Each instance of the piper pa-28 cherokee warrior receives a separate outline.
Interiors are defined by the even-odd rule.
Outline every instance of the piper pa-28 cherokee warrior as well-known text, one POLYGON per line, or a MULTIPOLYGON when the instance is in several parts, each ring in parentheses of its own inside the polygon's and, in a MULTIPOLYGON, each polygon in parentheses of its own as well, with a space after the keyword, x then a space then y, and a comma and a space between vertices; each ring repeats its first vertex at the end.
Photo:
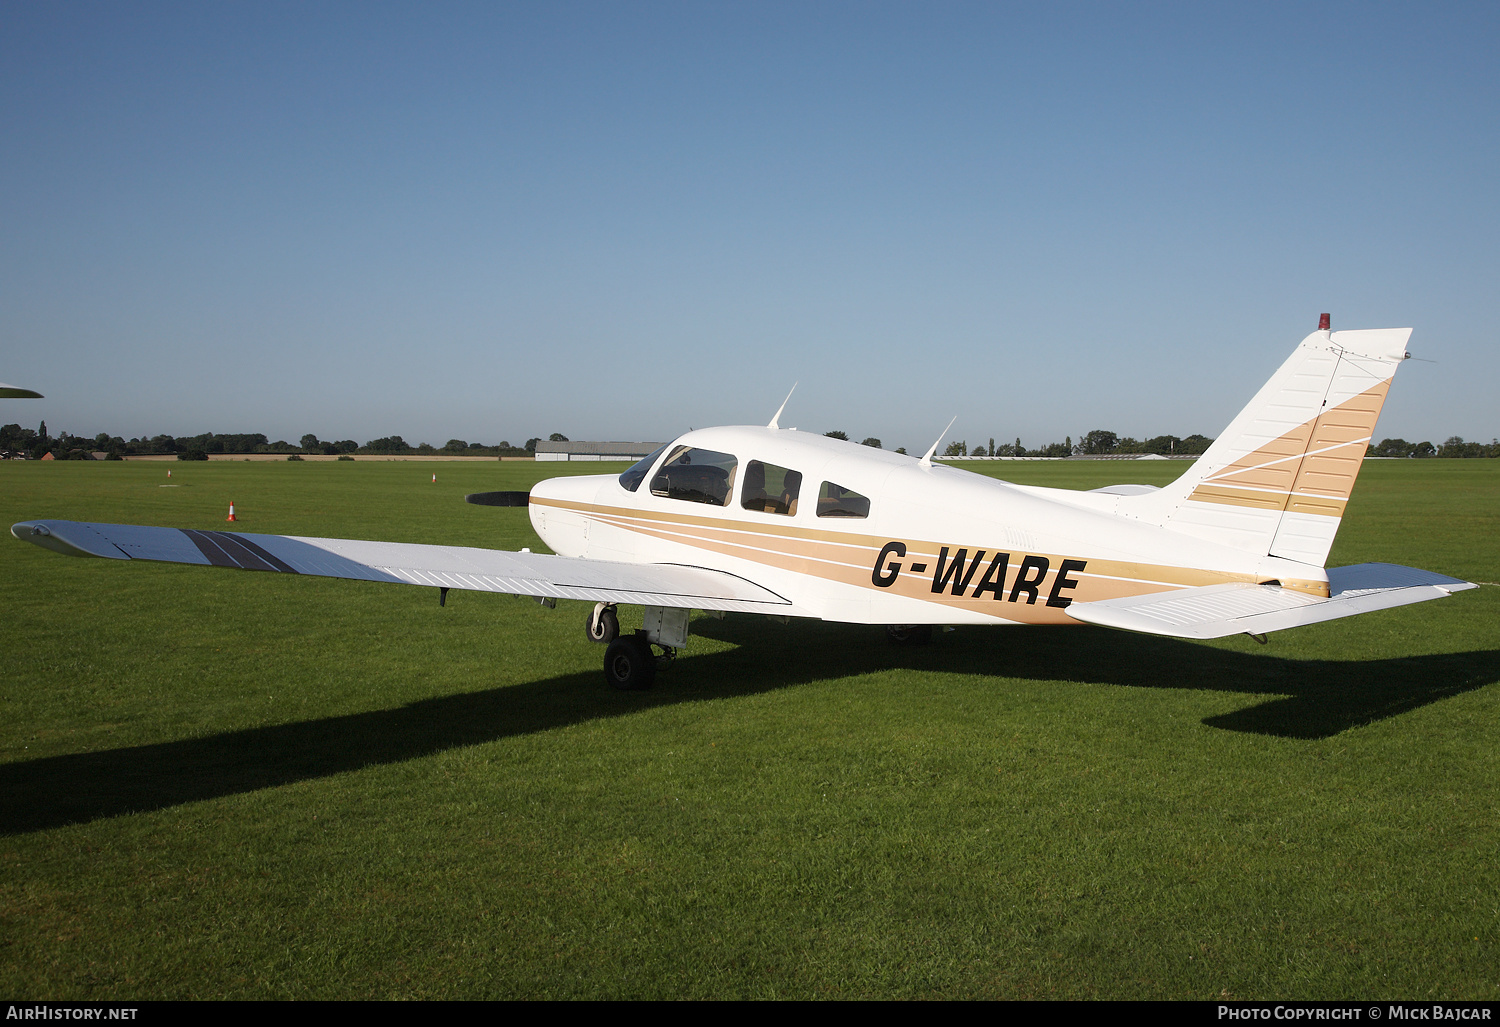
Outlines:
POLYGON ((553 607, 559 598, 593 602, 586 627, 590 639, 607 644, 604 675, 616 688, 646 687, 662 663, 686 644, 691 609, 883 625, 897 642, 923 642, 937 624, 1088 624, 1193 639, 1267 632, 1435 598, 1475 586, 1460 579, 1391 564, 1323 567, 1411 329, 1330 331, 1327 315, 1206 452, 1170 486, 1118 485, 1085 492, 1017 485, 932 462, 935 445, 920 459, 778 427, 781 409, 768 425, 694 429, 617 475, 550 478, 525 493, 483 493, 466 498, 485 505, 526 505, 537 533, 556 554, 44 520, 14 524, 14 536, 65 554, 151 560, 432 586, 525 595, 553 607), (644 606, 644 628, 621 635, 616 605, 644 606))

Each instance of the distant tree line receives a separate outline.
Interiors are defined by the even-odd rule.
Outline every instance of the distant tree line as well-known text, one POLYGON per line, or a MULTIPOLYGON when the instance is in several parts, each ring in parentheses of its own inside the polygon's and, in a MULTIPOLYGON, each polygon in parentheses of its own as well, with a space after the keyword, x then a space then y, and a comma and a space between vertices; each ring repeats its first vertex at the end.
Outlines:
MULTIPOLYGON (((221 434, 209 432, 190 437, 157 436, 126 439, 103 432, 93 437, 73 436, 65 431, 54 437, 49 434, 44 420, 36 431, 13 423, 0 426, 0 458, 40 459, 50 453, 54 459, 93 459, 96 452, 104 452, 105 459, 116 460, 135 455, 175 455, 180 459, 206 459, 209 455, 272 454, 303 455, 377 455, 438 454, 495 457, 533 455, 538 438, 529 439, 524 447, 513 446, 508 440, 492 445, 450 438, 440 449, 424 442, 412 447, 399 435, 370 440, 362 445, 354 440, 324 441, 309 432, 295 445, 282 440, 271 442, 265 434, 221 434)), ((566 437, 553 433, 553 441, 567 441, 566 437)))
MULTIPOLYGON (((825 437, 828 437, 843 441, 851 441, 850 436, 845 432, 838 430, 825 432, 825 437)), ((867 437, 861 441, 861 445, 878 449, 883 448, 880 439, 873 437, 867 437)))
MULTIPOLYGON (((40 458, 51 452, 54 459, 92 459, 95 452, 103 452, 106 459, 117 460, 129 455, 175 455, 182 459, 206 459, 210 455, 268 454, 307 455, 454 455, 497 457, 533 455, 540 438, 534 436, 518 447, 505 440, 493 445, 450 438, 441 448, 425 443, 410 445, 399 434, 359 443, 353 440, 324 441, 309 432, 296 445, 283 441, 270 442, 265 434, 218 434, 210 432, 190 437, 158 436, 126 439, 102 433, 92 437, 70 435, 65 431, 52 438, 44 420, 35 431, 11 423, 0 427, 0 458, 40 458)), ((1104 430, 1086 432, 1075 445, 1073 438, 1028 449, 1018 437, 1011 443, 997 443, 994 438, 970 448, 966 440, 949 443, 944 456, 1011 456, 1056 457, 1118 454, 1201 455, 1214 440, 1197 434, 1182 438, 1166 434, 1141 441, 1104 430)), ((1454 435, 1440 445, 1389 438, 1368 447, 1368 456, 1412 458, 1500 458, 1500 440, 1492 439, 1490 443, 1468 442, 1454 435)), ((848 441, 850 437, 844 431, 827 431, 827 436, 848 441)), ((861 444, 881 449, 881 439, 868 437, 861 444)), ((570 441, 561 433, 551 433, 550 442, 570 441)))
POLYGON ((1144 440, 1120 436, 1106 429, 1087 432, 1076 444, 1070 435, 1062 441, 1031 448, 1026 447, 1018 437, 1013 442, 999 443, 993 438, 970 449, 966 440, 950 443, 944 452, 944 456, 1066 457, 1076 455, 1138 454, 1143 455, 1201 455, 1214 440, 1201 435, 1193 435, 1183 438, 1171 435, 1163 435, 1144 440))
POLYGON ((1461 437, 1453 436, 1436 448, 1431 442, 1409 443, 1403 439, 1385 439, 1378 445, 1370 445, 1367 452, 1369 456, 1412 458, 1500 458, 1500 440, 1492 438, 1489 444, 1464 441, 1461 437))

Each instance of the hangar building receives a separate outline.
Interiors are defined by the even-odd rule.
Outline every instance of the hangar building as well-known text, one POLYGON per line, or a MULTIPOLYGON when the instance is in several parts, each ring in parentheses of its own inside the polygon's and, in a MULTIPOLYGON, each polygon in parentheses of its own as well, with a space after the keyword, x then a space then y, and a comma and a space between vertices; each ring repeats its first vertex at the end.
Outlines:
POLYGON ((540 461, 636 461, 660 448, 661 443, 649 442, 562 442, 538 441, 535 450, 535 460, 540 461))

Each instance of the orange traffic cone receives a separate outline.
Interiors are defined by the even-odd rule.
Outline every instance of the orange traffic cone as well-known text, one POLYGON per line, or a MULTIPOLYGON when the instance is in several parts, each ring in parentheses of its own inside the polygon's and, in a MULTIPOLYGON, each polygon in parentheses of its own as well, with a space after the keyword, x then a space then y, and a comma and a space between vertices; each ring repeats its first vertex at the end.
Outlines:
POLYGON ((168 469, 167 473, 167 477, 170 479, 172 476, 172 471, 168 469))
POLYGON ((237 520, 234 509, 234 505, 232 500, 229 505, 229 511, 226 520, 230 522, 233 522, 237 520))
POLYGON ((432 483, 436 483, 436 475, 434 472, 432 475, 432 483))

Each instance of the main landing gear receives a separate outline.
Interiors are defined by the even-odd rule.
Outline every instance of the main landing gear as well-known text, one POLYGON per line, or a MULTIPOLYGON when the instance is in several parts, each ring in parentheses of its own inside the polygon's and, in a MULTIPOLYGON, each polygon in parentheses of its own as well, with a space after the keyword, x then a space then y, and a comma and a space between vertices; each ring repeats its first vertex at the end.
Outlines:
POLYGON ((637 690, 649 688, 653 682, 657 668, 670 662, 676 655, 678 649, 685 647, 688 633, 688 610, 679 608, 645 607, 644 612, 644 627, 629 635, 621 635, 616 607, 612 604, 598 603, 590 613, 585 626, 586 636, 592 641, 607 645, 604 661, 605 679, 610 686, 622 690, 637 690), (656 654, 653 647, 661 649, 661 655, 656 654))
POLYGON ((639 690, 649 688, 654 681, 656 670, 656 658, 648 641, 637 635, 615 638, 607 647, 604 663, 605 678, 610 686, 622 690, 639 690))

